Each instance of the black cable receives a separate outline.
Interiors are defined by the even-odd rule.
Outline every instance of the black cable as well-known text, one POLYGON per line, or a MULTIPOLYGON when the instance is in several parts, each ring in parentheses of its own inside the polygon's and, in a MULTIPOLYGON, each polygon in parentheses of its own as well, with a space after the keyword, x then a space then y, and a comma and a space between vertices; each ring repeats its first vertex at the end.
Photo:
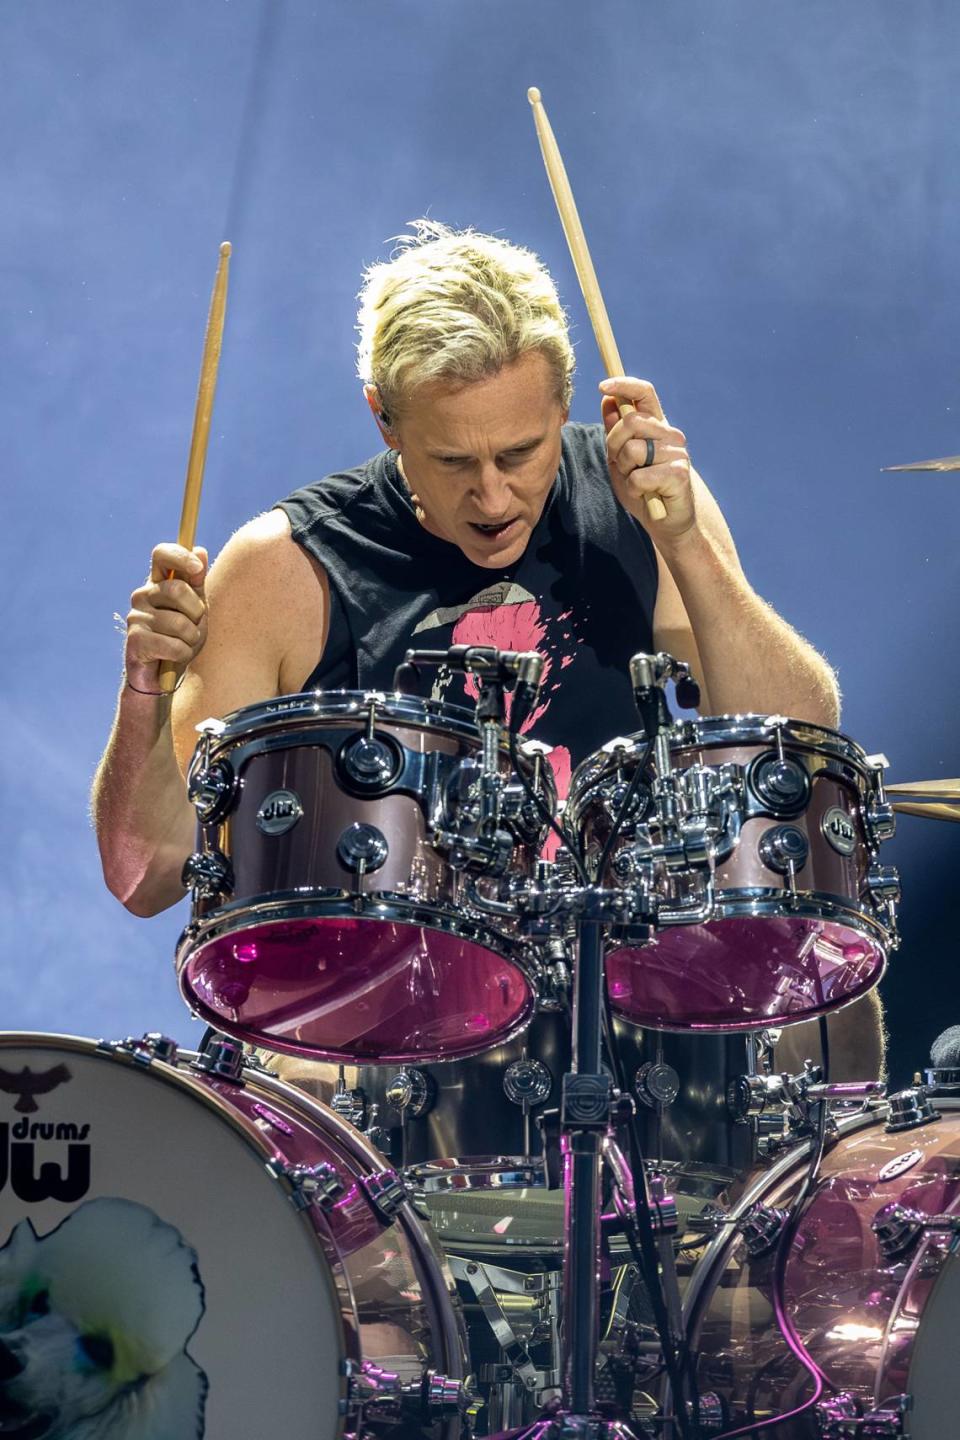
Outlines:
POLYGON ((531 782, 522 765, 519 753, 519 736, 511 727, 508 731, 508 741, 511 764, 521 783, 525 792, 534 805, 541 818, 558 838, 568 852, 577 874, 578 879, 582 885, 589 886, 591 881, 576 842, 561 823, 557 820, 531 782))
POLYGON ((822 1083, 829 1083, 830 1067, 830 1046, 827 1016, 820 1016, 819 1021, 819 1033, 821 1052, 822 1083))
POLYGON ((653 747, 652 741, 647 741, 637 761, 622 803, 614 819, 613 825, 601 852, 596 873, 598 883, 603 883, 603 876, 614 845, 628 817, 631 806, 638 790, 645 777, 645 773, 653 747))
MULTIPOLYGON (((681 1339, 679 1356, 674 1345, 668 1312, 659 1273, 660 1264, 652 1222, 646 1206, 636 1204, 625 1231, 628 1244, 648 1291, 666 1370, 673 1394, 678 1399, 677 1426, 682 1440, 699 1440, 700 1431, 697 1398, 696 1380, 688 1345, 681 1339), (683 1376, 685 1370, 693 1403, 691 1417, 685 1407, 683 1376), (692 1418, 692 1428, 687 1427, 692 1418)), ((629 1094, 614 1034, 609 992, 604 973, 603 994, 603 1021, 605 1044, 614 1074, 614 1081, 621 1094, 629 1094)), ((634 1179, 635 1199, 638 1186, 646 1186, 646 1174, 636 1113, 631 1106, 627 1120, 631 1168, 634 1179)))

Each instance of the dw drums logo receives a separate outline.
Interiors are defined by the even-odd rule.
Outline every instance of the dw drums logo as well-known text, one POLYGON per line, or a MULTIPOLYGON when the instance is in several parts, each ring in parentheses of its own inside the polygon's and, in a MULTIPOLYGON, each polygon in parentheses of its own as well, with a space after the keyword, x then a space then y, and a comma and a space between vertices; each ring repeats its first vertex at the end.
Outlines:
POLYGON ((91 1176, 91 1147, 86 1142, 90 1129, 89 1124, 78 1125, 71 1122, 32 1121, 28 1117, 39 1110, 36 1097, 46 1095, 72 1078, 66 1065, 59 1064, 44 1072, 35 1072, 26 1067, 16 1073, 0 1069, 0 1091, 18 1096, 13 1109, 23 1117, 12 1123, 0 1122, 0 1192, 8 1185, 20 1200, 31 1205, 50 1199, 66 1203, 76 1202, 88 1193, 91 1176), (50 1158, 45 1146, 51 1142, 58 1147, 56 1158, 50 1158), (61 1147, 66 1144, 66 1157, 61 1147))

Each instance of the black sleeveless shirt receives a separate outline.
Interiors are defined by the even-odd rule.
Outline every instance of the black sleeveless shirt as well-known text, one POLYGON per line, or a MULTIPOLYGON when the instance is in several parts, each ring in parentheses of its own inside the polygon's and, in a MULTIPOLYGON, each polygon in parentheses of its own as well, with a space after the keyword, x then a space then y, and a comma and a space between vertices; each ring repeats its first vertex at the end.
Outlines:
MULTIPOLYGON (((628 671, 630 654, 653 648, 652 619, 657 590, 657 560, 645 529, 618 504, 609 480, 602 426, 565 425, 559 473, 523 556, 512 565, 495 570, 473 564, 455 544, 429 534, 417 520, 394 450, 381 453, 359 468, 327 476, 278 503, 290 519, 294 539, 322 564, 330 580, 331 621, 325 653, 302 687, 390 689, 394 672, 409 647, 443 649, 453 644, 494 645, 502 649, 539 650, 547 659, 538 707, 523 730, 555 748, 551 757, 562 797, 572 768, 614 736, 638 728, 628 671)), ((455 676, 432 692, 436 698, 471 706, 477 690, 472 678, 455 676)))

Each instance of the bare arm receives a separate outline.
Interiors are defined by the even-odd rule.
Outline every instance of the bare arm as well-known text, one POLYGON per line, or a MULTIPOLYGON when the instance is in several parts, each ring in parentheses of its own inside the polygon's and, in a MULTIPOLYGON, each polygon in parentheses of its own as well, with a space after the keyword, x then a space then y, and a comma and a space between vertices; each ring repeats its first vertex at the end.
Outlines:
MULTIPOLYGON (((180 581, 152 580, 135 592, 127 631, 126 675, 110 737, 93 784, 92 809, 106 884, 128 909, 143 916, 156 913, 182 899, 181 869, 194 843, 195 818, 182 778, 196 742, 195 726, 204 719, 298 687, 320 656, 325 636, 326 591, 316 567, 289 535, 289 524, 282 512, 272 511, 247 524, 231 538, 212 569, 206 589, 180 581), (183 684, 173 698, 137 693, 133 690, 157 691, 159 660, 188 664, 183 684)), ((155 553, 154 576, 175 565, 186 575, 188 555, 175 546, 160 546, 155 553)))
POLYGON ((705 691, 701 709, 708 713, 780 713, 835 728, 839 718, 839 696, 834 675, 826 660, 752 589, 742 569, 732 537, 716 501, 690 463, 684 434, 667 423, 653 387, 644 381, 628 378, 602 384, 638 406, 635 414, 619 419, 614 401, 605 397, 603 410, 612 480, 620 501, 648 530, 659 552, 660 582, 654 621, 656 645, 691 662, 705 691), (649 522, 644 495, 658 493, 666 503, 666 518, 649 522), (648 438, 655 443, 654 465, 645 465, 648 438))
MULTIPOLYGON (((830 1054, 830 1079, 835 1082, 886 1079, 883 1007, 875 990, 827 1019, 830 1054)), ((775 1050, 774 1063, 777 1072, 801 1073, 806 1057, 820 1064, 821 1054, 818 1022, 802 1022, 784 1029, 775 1050)))

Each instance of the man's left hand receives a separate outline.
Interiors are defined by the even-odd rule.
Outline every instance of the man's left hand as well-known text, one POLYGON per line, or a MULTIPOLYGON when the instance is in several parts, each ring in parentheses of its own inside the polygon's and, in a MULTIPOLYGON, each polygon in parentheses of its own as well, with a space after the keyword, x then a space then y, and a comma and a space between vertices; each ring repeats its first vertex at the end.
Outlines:
POLYGON ((607 458, 614 491, 623 507, 644 525, 659 546, 676 541, 695 527, 697 520, 695 498, 691 480, 691 466, 684 433, 668 423, 653 385, 647 381, 633 377, 615 377, 601 382, 603 422, 607 433, 607 458), (650 518, 645 497, 658 495, 666 510, 666 516, 656 521, 650 518), (617 402, 628 401, 635 406, 635 412, 620 416, 617 402), (652 463, 648 463, 649 441, 653 444, 652 463))

